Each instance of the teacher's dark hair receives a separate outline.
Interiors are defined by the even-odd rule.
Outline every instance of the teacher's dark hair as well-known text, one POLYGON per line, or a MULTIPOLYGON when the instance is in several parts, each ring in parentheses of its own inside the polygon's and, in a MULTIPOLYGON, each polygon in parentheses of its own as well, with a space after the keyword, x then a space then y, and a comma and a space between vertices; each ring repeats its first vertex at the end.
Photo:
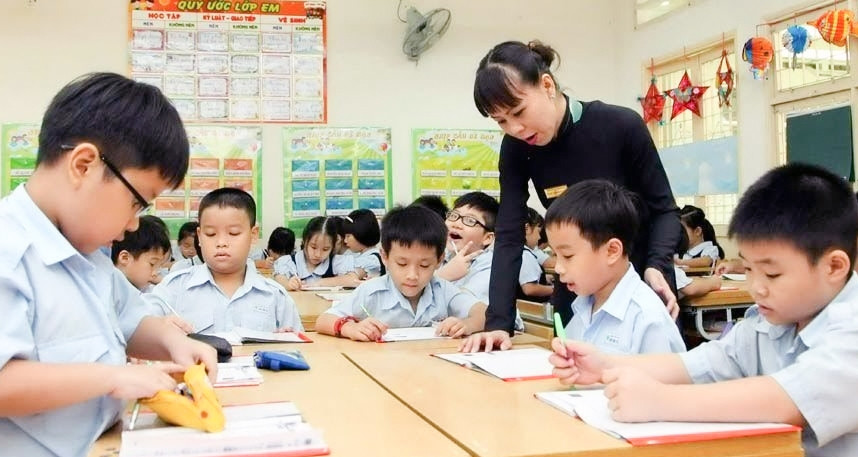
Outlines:
POLYGON ((557 86, 557 81, 550 69, 555 60, 559 61, 559 56, 553 48, 536 40, 526 43, 516 41, 509 41, 499 44, 492 48, 480 62, 476 74, 474 86, 474 101, 479 112, 485 117, 498 110, 511 108, 521 103, 520 92, 521 84, 536 86, 543 74, 548 74, 557 86))

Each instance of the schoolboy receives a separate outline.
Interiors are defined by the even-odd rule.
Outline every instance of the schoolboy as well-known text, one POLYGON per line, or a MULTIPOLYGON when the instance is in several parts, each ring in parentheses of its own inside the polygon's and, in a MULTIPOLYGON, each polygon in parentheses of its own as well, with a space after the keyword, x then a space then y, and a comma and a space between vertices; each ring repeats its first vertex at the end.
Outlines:
POLYGON ((138 228, 134 231, 126 231, 121 241, 113 241, 111 252, 111 258, 114 264, 137 289, 142 291, 148 288, 152 280, 158 273, 164 255, 170 251, 170 241, 167 233, 163 227, 150 217, 143 216, 139 219, 138 228))
POLYGON ((199 333, 209 334, 228 331, 237 326, 262 331, 304 331, 295 304, 280 284, 259 274, 248 256, 252 243, 259 237, 256 222, 256 205, 251 195, 238 188, 222 188, 211 192, 202 198, 199 208, 198 240, 205 263, 170 274, 144 298, 157 304, 161 300, 169 305, 199 333))
POLYGON ((736 240, 746 270, 749 291, 756 303, 723 339, 701 345, 687 353, 625 357, 606 356, 581 342, 553 340, 554 353, 550 359, 562 384, 604 382, 614 419, 628 422, 651 421, 702 421, 781 422, 803 426, 803 447, 808 456, 858 456, 858 411, 851 400, 858 377, 858 280, 852 271, 858 230, 858 206, 847 182, 822 168, 794 163, 769 171, 746 191, 735 210, 727 233, 736 240))
POLYGON ((190 339, 165 319, 146 315, 150 308, 99 248, 137 228, 138 216, 158 194, 181 183, 188 168, 188 141, 178 113, 157 88, 111 73, 92 73, 69 83, 53 98, 42 120, 36 168, 29 181, 0 202, 0 322, 0 429, 4 454, 19 456, 85 456, 94 440, 119 419, 126 400, 152 396, 159 390, 177 387, 171 375, 198 361, 205 363, 212 378, 217 374, 216 355, 212 347, 190 339), (151 360, 175 361, 149 365, 126 365, 127 356, 151 360))
POLYGON ((381 255, 388 274, 366 281, 349 296, 319 316, 315 328, 319 332, 360 341, 378 341, 388 328, 423 327, 437 324, 437 335, 459 337, 483 330, 486 305, 446 280, 438 278, 434 274, 444 255, 447 233, 443 221, 431 210, 419 205, 393 209, 383 218, 381 228, 381 255))

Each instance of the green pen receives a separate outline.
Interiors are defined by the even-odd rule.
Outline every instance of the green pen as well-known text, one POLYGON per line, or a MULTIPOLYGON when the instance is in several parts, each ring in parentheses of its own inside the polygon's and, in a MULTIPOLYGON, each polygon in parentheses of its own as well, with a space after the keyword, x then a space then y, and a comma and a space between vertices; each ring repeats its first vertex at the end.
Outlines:
POLYGON ((566 339, 565 329, 563 325, 562 326, 562 321, 560 316, 558 312, 554 312, 554 320, 555 332, 557 336, 561 339, 561 342, 565 343, 566 339))

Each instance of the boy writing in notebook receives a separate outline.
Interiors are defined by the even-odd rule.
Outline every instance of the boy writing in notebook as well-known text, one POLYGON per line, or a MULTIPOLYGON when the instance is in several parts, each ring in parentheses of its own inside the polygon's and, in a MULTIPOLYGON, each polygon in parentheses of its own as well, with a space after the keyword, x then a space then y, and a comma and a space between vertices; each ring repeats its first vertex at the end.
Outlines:
POLYGON ((750 187, 739 201, 730 223, 728 234, 735 239, 746 269, 748 288, 756 303, 723 339, 704 344, 684 354, 670 354, 624 357, 604 355, 592 346, 575 341, 553 341, 554 354, 549 358, 562 384, 603 382, 614 419, 629 422, 654 421, 691 421, 782 422, 803 426, 803 445, 808 456, 858 456, 858 412, 852 400, 858 375, 858 280, 852 271, 858 230, 858 206, 847 182, 825 170, 800 163, 773 169, 750 187))
POLYGON ((259 237, 256 222, 256 205, 251 195, 238 188, 221 188, 208 193, 200 201, 198 237, 204 263, 169 275, 144 298, 157 304, 160 300, 169 305, 199 333, 209 334, 231 331, 235 326, 260 331, 304 331, 294 302, 281 285, 259 274, 248 256, 252 243, 259 237))
POLYGON ((458 337, 482 330, 486 305, 446 280, 435 277, 435 272, 443 258, 447 234, 443 221, 433 211, 418 205, 392 209, 384 218, 381 225, 381 256, 388 274, 369 280, 362 284, 350 295, 318 317, 315 327, 318 332, 359 341, 375 341, 381 339, 388 328, 427 327, 437 323, 437 335, 458 337))
POLYGON ((170 374, 184 371, 185 367, 202 361, 213 378, 216 374, 216 353, 210 346, 191 340, 165 319, 146 315, 150 308, 99 248, 121 238, 125 230, 135 231, 139 215, 157 195, 181 183, 188 166, 188 141, 178 113, 157 88, 110 73, 95 73, 71 82, 53 98, 42 120, 36 168, 31 178, 0 203, 0 332, 0 434, 4 454, 18 456, 84 456, 95 439, 120 418, 124 401, 151 396, 161 389, 172 390, 177 386, 170 374), (127 355, 150 360, 175 361, 151 365, 126 365, 127 355))

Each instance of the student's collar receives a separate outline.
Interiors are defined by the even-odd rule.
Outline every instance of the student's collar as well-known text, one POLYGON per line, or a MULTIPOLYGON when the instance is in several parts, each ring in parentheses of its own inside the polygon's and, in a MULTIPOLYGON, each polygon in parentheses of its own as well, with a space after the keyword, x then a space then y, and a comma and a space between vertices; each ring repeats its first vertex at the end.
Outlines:
POLYGON ((710 241, 702 241, 688 250, 689 255, 695 255, 701 252, 702 252, 703 249, 708 248, 715 245, 710 241))
POLYGON ((851 303, 858 294, 858 275, 853 272, 844 286, 834 299, 821 310, 818 315, 811 320, 806 327, 801 330, 798 335, 804 344, 809 348, 819 343, 826 334, 829 328, 830 322, 838 322, 851 318, 851 303), (836 309, 844 306, 848 308, 844 311, 849 315, 842 318, 830 315, 833 313, 837 313, 836 309))
MULTIPOLYGON (((187 282, 187 287, 194 287, 202 285, 209 282, 213 285, 217 285, 215 281, 208 265, 203 264, 191 267, 190 275, 187 282)), ((252 287, 261 288, 258 279, 263 279, 258 273, 253 262, 249 259, 245 264, 246 267, 242 284, 252 287)))
POLYGON ((636 272, 632 264, 629 262, 629 267, 609 295, 605 302, 600 309, 601 310, 613 316, 619 320, 623 320, 627 312, 634 292, 642 284, 636 284, 642 282, 636 272))
POLYGON ((31 198, 24 185, 17 187, 8 198, 16 206, 20 209, 19 214, 21 222, 31 239, 36 252, 46 265, 52 265, 76 256, 83 256, 68 240, 50 220, 31 198))
POLYGON ((396 308, 397 306, 401 306, 413 311, 417 317, 421 310, 433 304, 433 284, 438 280, 433 276, 421 292, 416 309, 412 308, 410 300, 401 293, 394 283, 390 275, 386 275, 386 285, 388 289, 394 293, 395 300, 385 300, 382 305, 382 309, 389 310, 396 308))

